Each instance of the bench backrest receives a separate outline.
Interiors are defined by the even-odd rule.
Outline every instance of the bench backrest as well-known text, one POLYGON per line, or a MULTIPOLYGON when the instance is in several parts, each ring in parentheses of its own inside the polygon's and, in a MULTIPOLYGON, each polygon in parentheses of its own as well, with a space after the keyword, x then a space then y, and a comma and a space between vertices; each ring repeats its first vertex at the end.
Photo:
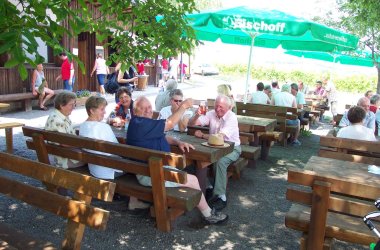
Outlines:
POLYGON ((0 193, 12 198, 14 198, 57 215, 68 219, 65 236, 62 247, 66 249, 79 249, 83 235, 85 226, 105 230, 109 216, 109 212, 105 210, 91 206, 91 198, 94 197, 106 201, 112 201, 115 188, 115 183, 110 182, 94 178, 62 169, 58 169, 49 165, 4 153, 0 152, 0 168, 22 175, 53 185, 57 185, 75 192, 74 199, 59 195, 59 194, 35 187, 14 179, 10 179, 4 176, 0 176, 0 193))
POLYGON ((324 157, 331 158, 348 161, 364 163, 369 164, 380 165, 380 142, 373 142, 361 140, 347 139, 343 138, 339 138, 332 136, 320 136, 320 147, 318 155, 324 157))
MULTIPOLYGON (((122 144, 109 142, 78 136, 71 135, 63 133, 48 131, 42 129, 24 126, 23 131, 25 136, 32 137, 33 141, 27 141, 28 147, 36 150, 38 157, 40 161, 48 163, 48 154, 51 154, 80 161, 86 163, 94 164, 121 170, 129 173, 150 176, 149 162, 154 161, 160 165, 165 165, 176 166, 180 168, 185 166, 185 160, 184 156, 171 153, 166 153, 161 151, 153 150, 122 144), (89 150, 112 154, 112 156, 108 156, 91 152, 89 150), (65 145, 70 147, 63 147, 59 144, 65 145)), ((186 173, 181 171, 163 169, 164 177, 165 180, 181 183, 186 183, 186 173)))

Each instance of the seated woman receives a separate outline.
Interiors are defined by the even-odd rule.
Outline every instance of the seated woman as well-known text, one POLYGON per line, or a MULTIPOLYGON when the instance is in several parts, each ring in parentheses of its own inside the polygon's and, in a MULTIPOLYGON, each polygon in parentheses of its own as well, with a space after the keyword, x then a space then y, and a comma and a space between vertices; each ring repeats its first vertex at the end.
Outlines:
MULTIPOLYGON (((119 143, 113 132, 111 128, 108 124, 102 122, 106 113, 105 109, 107 105, 107 101, 102 97, 96 96, 92 96, 88 98, 85 105, 88 116, 87 120, 80 125, 79 134, 81 136, 112 142, 119 143)), ((112 180, 119 176, 124 175, 123 171, 105 167, 89 163, 88 165, 91 175, 98 178, 112 180)), ((149 205, 139 201, 134 197, 130 197, 128 208, 130 210, 141 209, 145 209, 149 207, 149 205)), ((95 152, 101 154, 108 155, 110 154, 99 152, 95 152)))
POLYGON ((347 114, 347 117, 351 124, 348 126, 340 129, 337 134, 337 137, 344 138, 362 140, 373 141, 377 141, 372 129, 368 128, 363 125, 363 121, 366 116, 366 112, 362 107, 358 106, 353 106, 355 107, 350 108, 347 114))
MULTIPOLYGON (((76 135, 75 130, 72 125, 72 123, 69 117, 72 112, 76 106, 76 94, 69 91, 65 91, 60 93, 55 97, 54 101, 54 105, 55 109, 49 116, 46 122, 45 126, 45 130, 58 132, 76 135)), ((57 156, 49 156, 50 162, 54 165, 58 167, 66 169, 78 167, 84 164, 75 160, 64 158, 57 156)))
MULTIPOLYGON (((153 115, 152 105, 146 97, 142 96, 137 98, 134 105, 134 110, 135 116, 131 119, 127 133, 127 144, 134 146, 167 152, 170 152, 170 145, 176 145, 184 152, 194 148, 193 145, 183 142, 165 134, 165 132, 173 128, 177 123, 187 109, 192 107, 192 99, 187 99, 183 101, 178 109, 166 120, 156 120, 152 119, 153 115)), ((200 202, 197 206, 202 214, 204 219, 207 224, 217 224, 222 223, 228 220, 228 216, 215 210, 210 208, 206 201, 205 196, 202 194, 200 202)), ((189 187, 200 190, 199 182, 196 176, 189 174, 187 176, 187 181, 185 184, 181 184, 165 181, 165 187, 175 187, 182 186, 189 187)), ((137 175, 137 179, 141 185, 148 186, 152 185, 150 177, 146 176, 137 175)))
MULTIPOLYGON (((181 104, 183 100, 183 94, 181 90, 179 89, 175 89, 170 92, 169 97, 170 95, 170 100, 171 106, 164 107, 160 112, 158 118, 159 119, 166 119, 170 117, 175 111, 177 111, 181 104)), ((187 110, 182 116, 177 124, 172 128, 176 131, 180 131, 183 132, 187 131, 187 125, 190 118, 193 114, 193 112, 189 110, 187 110)))
POLYGON ((32 92, 34 96, 40 95, 39 96, 39 106, 41 110, 48 110, 48 109, 45 105, 45 104, 50 98, 54 96, 54 91, 49 88, 48 89, 48 84, 45 78, 43 70, 43 66, 42 64, 38 64, 36 69, 33 72, 31 86, 32 92))
POLYGON ((130 117, 134 116, 133 115, 133 105, 132 94, 130 90, 126 87, 120 87, 117 92, 116 95, 118 97, 119 101, 116 106, 114 110, 111 113, 107 120, 109 124, 117 127, 121 126, 124 126, 125 122, 125 120, 129 114, 130 117))

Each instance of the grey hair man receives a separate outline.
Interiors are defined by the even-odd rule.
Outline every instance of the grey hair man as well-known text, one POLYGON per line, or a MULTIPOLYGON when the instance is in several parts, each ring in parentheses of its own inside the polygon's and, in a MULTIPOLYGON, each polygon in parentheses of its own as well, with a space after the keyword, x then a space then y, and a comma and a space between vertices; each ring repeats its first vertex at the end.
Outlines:
POLYGON ((166 82, 165 91, 158 94, 155 101, 155 110, 157 111, 161 111, 161 109, 167 106, 169 106, 171 105, 170 100, 170 92, 175 89, 177 89, 178 83, 177 85, 177 81, 173 79, 170 79, 166 82))
MULTIPOLYGON (((375 119, 376 121, 375 114, 372 112, 370 112, 370 101, 367 97, 363 97, 359 99, 357 105, 358 106, 362 107, 366 112, 366 115, 363 121, 363 125, 366 127, 372 129, 374 133, 375 131, 375 119)), ((350 125, 351 124, 348 118, 348 112, 345 112, 339 124, 340 127, 345 127, 350 125)))

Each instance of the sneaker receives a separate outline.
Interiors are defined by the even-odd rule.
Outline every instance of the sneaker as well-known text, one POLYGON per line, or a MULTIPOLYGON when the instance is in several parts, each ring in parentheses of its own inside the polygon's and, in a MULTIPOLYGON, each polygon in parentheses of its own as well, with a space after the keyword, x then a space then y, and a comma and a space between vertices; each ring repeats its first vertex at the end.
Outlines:
POLYGON ((213 208, 209 217, 203 217, 203 218, 206 223, 207 224, 211 225, 212 224, 221 224, 227 221, 228 219, 228 215, 224 214, 225 213, 218 212, 213 208))
POLYGON ((227 204, 227 201, 223 201, 222 199, 217 196, 215 196, 209 200, 209 203, 208 201, 210 207, 215 209, 215 210, 219 211, 225 208, 227 204))
POLYGON ((299 140, 295 140, 290 144, 293 146, 301 146, 301 142, 299 140))

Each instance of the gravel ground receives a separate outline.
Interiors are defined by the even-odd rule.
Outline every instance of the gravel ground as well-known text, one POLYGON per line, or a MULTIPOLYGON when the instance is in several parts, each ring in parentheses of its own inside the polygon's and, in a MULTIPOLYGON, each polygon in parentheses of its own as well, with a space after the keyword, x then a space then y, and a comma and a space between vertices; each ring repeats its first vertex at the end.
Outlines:
MULTIPOLYGON (((200 214, 196 209, 177 220, 171 233, 160 233, 154 226, 154 220, 148 217, 137 217, 126 213, 126 204, 122 202, 107 204, 103 202, 94 202, 95 206, 100 206, 112 212, 105 231, 86 229, 81 249, 246 249, 299 249, 299 240, 301 233, 285 227, 284 218, 291 204, 285 199, 287 171, 289 167, 303 168, 310 157, 317 154, 319 146, 319 135, 326 133, 331 125, 321 124, 312 129, 313 133, 310 137, 301 137, 302 147, 283 147, 279 145, 272 147, 267 161, 258 160, 256 168, 245 168, 239 181, 229 180, 228 187, 228 203, 225 212, 229 214, 231 220, 224 226, 203 226, 200 220, 200 214)), ((50 241, 59 245, 64 233, 64 221, 56 216, 23 203, 0 196, 0 222, 6 222, 35 236, 50 241)), ((28 125, 43 126, 46 120, 47 114, 42 111, 33 111, 28 114, 19 112, 4 115, 1 119, 5 120, 18 118, 25 121, 28 125)), ((30 159, 36 159, 35 153, 25 148, 25 140, 20 130, 15 130, 14 140, 15 154, 30 159)), ((40 187, 41 183, 4 171, 0 170, 0 174, 40 187)), ((366 249, 359 246, 338 242, 335 249, 366 249)), ((75 111, 74 117, 85 117, 83 107, 75 111)), ((5 143, 4 134, 0 134, 0 150, 5 150, 5 143)), ((157 91, 152 90, 148 95, 154 96, 157 91)))

